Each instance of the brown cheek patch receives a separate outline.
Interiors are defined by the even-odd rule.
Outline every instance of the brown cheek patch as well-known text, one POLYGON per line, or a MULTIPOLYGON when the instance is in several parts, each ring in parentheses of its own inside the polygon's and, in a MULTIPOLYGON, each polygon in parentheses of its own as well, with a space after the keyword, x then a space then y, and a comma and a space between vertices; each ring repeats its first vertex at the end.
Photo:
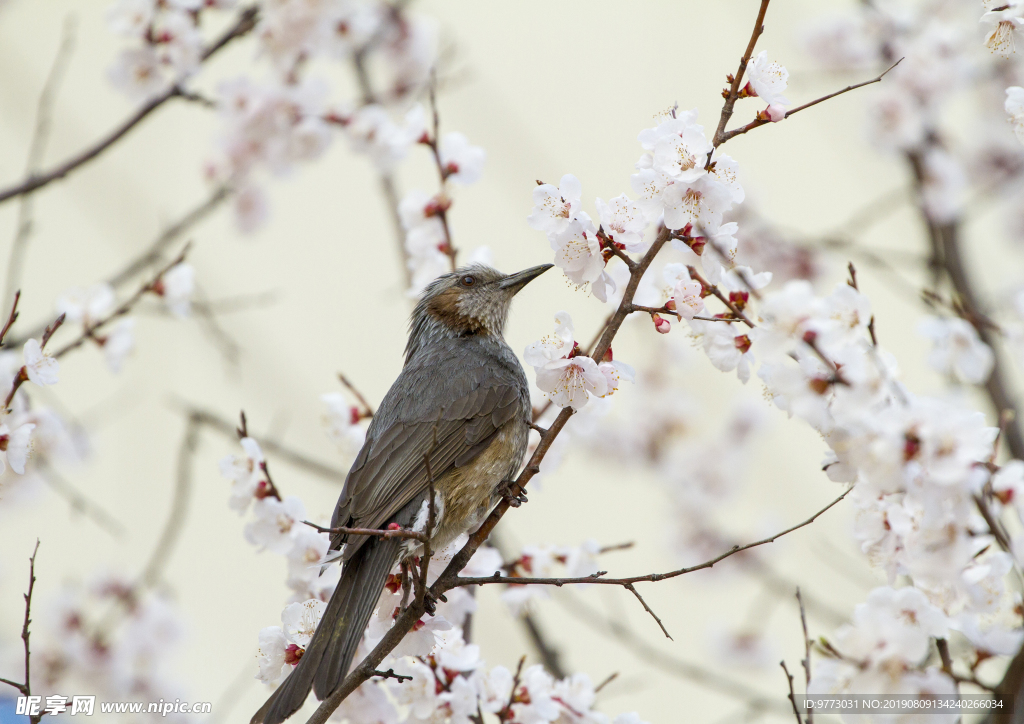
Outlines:
POLYGON ((460 294, 458 289, 453 288, 440 293, 429 301, 427 308, 428 313, 450 328, 455 329, 464 334, 474 334, 483 330, 484 326, 482 322, 463 313, 458 307, 460 294))

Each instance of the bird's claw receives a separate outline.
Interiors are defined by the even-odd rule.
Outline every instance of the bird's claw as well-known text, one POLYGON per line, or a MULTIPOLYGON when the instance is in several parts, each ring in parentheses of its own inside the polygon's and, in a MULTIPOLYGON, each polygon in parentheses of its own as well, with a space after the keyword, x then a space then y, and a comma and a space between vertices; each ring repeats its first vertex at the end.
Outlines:
POLYGON ((425 590, 423 594, 423 605, 426 613, 432 616, 436 613, 436 606, 438 598, 432 594, 429 590, 425 590))
POLYGON ((527 497, 524 492, 515 481, 503 481, 504 483, 500 493, 503 499, 507 502, 510 507, 517 508, 528 501, 527 497))

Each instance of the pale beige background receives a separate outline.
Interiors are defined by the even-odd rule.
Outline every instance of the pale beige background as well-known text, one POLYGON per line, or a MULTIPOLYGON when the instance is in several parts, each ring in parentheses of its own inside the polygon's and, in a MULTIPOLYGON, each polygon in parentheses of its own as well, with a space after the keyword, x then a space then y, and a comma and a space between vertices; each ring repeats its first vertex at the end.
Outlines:
MULTIPOLYGON (((0 639, 13 644, 19 630, 25 561, 40 536, 38 600, 41 607, 63 579, 82 578, 104 566, 135 573, 147 558, 165 518, 184 421, 170 403, 177 396, 231 417, 244 406, 256 432, 272 431, 291 446, 342 464, 322 430, 320 394, 338 389, 334 374, 342 369, 376 402, 399 370, 409 304, 402 293, 391 231, 372 167, 338 140, 323 159, 271 184, 272 221, 254 237, 242 237, 223 210, 191 234, 199 283, 213 297, 276 290, 275 305, 222 318, 242 352, 238 370, 229 369, 196 324, 140 315, 137 350, 120 376, 111 376, 96 350, 82 350, 63 361, 55 397, 94 429, 92 461, 65 474, 126 526, 126 538, 114 541, 44 487, 36 499, 0 508, 0 639)), ((460 82, 440 97, 443 127, 463 132, 489 154, 482 182, 457 194, 451 222, 458 247, 491 246, 497 266, 508 271, 551 260, 545 239, 525 224, 533 181, 574 173, 583 181, 585 204, 626 191, 639 148, 635 138, 656 112, 676 102, 715 125, 725 73, 733 71, 755 15, 756 0, 666 2, 423 2, 416 7, 440 19, 444 35, 454 45, 460 82)), ((206 193, 200 170, 219 125, 212 112, 173 102, 102 158, 37 196, 38 231, 29 254, 22 307, 25 321, 45 319, 60 291, 103 278, 206 193)), ((252 673, 257 631, 277 622, 285 596, 283 559, 255 552, 242 538, 243 521, 226 507, 227 483, 218 476, 216 461, 234 447, 211 433, 201 441, 187 528, 166 573, 187 626, 186 639, 173 655, 179 680, 193 700, 213 700, 224 721, 244 721, 267 693, 254 681, 221 698, 252 673)), ((872 151, 864 138, 862 97, 850 95, 730 143, 750 200, 782 226, 810 236, 833 228, 880 194, 906 185, 905 170, 872 151)), ((104 79, 119 43, 104 27, 105 0, 9 0, 0 10, 0 186, 21 175, 38 92, 57 47, 62 19, 72 10, 78 19, 78 46, 58 103, 48 161, 63 159, 116 124, 133 108, 104 79)), ((574 454, 525 507, 507 516, 506 535, 520 542, 637 541, 635 549, 606 559, 613 573, 668 570, 678 563, 665 547, 674 526, 661 484, 650 476, 574 454)), ((592 605, 621 612, 660 652, 714 666, 706 645, 708 632, 731 622, 767 627, 774 646, 798 669, 799 621, 787 591, 777 605, 749 577, 689 577, 642 589, 676 639, 667 642, 626 592, 604 589, 582 593, 592 605)), ((600 697, 608 714, 637 709, 648 722, 723 721, 743 709, 738 703, 665 671, 583 626, 554 597, 537 614, 575 669, 599 679, 622 672, 600 697)), ((762 403, 769 420, 733 527, 746 539, 772 531, 743 527, 769 511, 780 529, 809 515, 838 492, 818 470, 824 446, 808 429, 762 403)), ((834 510, 818 524, 773 545, 772 565, 846 614, 875 580, 850 544, 848 511, 834 510)), ((818 12, 848 3, 817 0, 776 0, 761 47, 792 70, 789 98, 799 103, 852 81, 816 74, 798 44, 801 27, 818 12)), ((552 273, 531 286, 517 303, 506 335, 515 350, 549 331, 553 312, 568 308, 587 339, 604 311, 552 273)), ((935 389, 938 381, 923 366, 923 343, 911 332, 919 312, 864 266, 863 287, 874 299, 879 337, 897 354, 914 390, 935 389)), ((712 430, 737 399, 762 400, 756 380, 745 387, 696 356, 686 371, 712 430)), ((489 662, 511 665, 529 646, 489 589, 473 628, 489 662)), ((314 515, 329 512, 339 488, 276 461, 277 484, 303 498, 314 515)), ((872 245, 921 249, 912 212, 900 213, 865 236, 872 245)), ((201 87, 250 65, 253 45, 243 42, 217 58, 198 81, 201 87)), ((760 673, 730 672, 783 703, 784 680, 777 665, 760 673)), ((417 150, 399 175, 402 188, 435 186, 424 155, 417 150)), ((639 362, 646 325, 616 344, 617 358, 639 362)), ((13 235, 15 205, 0 206, 0 259, 13 235)), ((814 616, 815 633, 831 633, 835 622, 814 616)), ((740 105, 740 120, 755 112, 749 103, 740 105)))

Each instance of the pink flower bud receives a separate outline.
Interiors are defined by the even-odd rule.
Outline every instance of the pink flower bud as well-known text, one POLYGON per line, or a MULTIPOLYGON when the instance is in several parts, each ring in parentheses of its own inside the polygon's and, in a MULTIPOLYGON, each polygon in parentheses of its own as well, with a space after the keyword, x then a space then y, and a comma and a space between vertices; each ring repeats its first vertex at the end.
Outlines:
POLYGON ((779 122, 785 119, 787 111, 785 107, 780 104, 770 104, 766 110, 766 114, 771 122, 779 122))
POLYGON ((652 320, 658 333, 665 334, 669 333, 671 326, 668 321, 657 314, 652 314, 652 320))

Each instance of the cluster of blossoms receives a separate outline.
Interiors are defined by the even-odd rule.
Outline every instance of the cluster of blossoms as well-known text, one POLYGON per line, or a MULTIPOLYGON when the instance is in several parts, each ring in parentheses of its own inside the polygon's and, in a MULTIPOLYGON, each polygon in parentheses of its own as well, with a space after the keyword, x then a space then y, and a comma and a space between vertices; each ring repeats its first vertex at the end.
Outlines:
POLYGON ((134 99, 145 101, 163 93, 195 73, 200 67, 204 50, 204 40, 199 26, 206 8, 225 9, 234 6, 237 0, 119 0, 108 12, 108 24, 113 32, 128 39, 131 45, 121 51, 114 65, 110 70, 110 78, 117 87, 134 99))
POLYGON ((282 497, 267 475, 265 459, 258 443, 250 436, 241 439, 242 455, 228 455, 220 461, 221 474, 232 482, 229 506, 243 516, 252 505, 253 517, 245 526, 244 534, 247 541, 258 547, 286 557, 288 564, 287 586, 293 591, 291 601, 300 603, 315 599, 321 602, 328 600, 337 583, 339 571, 337 566, 331 566, 322 577, 319 571, 329 546, 329 537, 302 522, 307 520, 306 507, 298 496, 282 497))
MULTIPOLYGON (((168 701, 187 697, 168 671, 168 655, 183 639, 183 625, 172 603, 159 594, 145 591, 136 584, 118 575, 109 573, 95 576, 88 584, 66 583, 45 607, 33 608, 32 685, 33 694, 49 697, 64 697, 85 692, 107 701, 127 700, 168 701)), ((126 716, 125 722, 171 721, 179 723, 194 721, 189 715, 174 713, 164 719, 159 713, 144 713, 126 716)), ((5 676, 21 668, 20 647, 13 647, 4 659, 5 676)))
POLYGON ((586 405, 591 396, 604 397, 616 391, 622 381, 634 381, 634 371, 630 365, 611 359, 611 349, 599 364, 583 353, 574 337, 574 330, 571 318, 567 312, 562 311, 555 315, 555 332, 531 344, 524 350, 524 360, 535 368, 537 386, 559 407, 572 407, 575 411, 586 405))
POLYGON ((372 416, 372 412, 351 404, 343 393, 336 392, 322 394, 321 399, 326 408, 323 420, 328 436, 337 446, 346 459, 353 459, 365 441, 366 429, 361 423, 366 419, 372 416))
MULTIPOLYGON (((891 586, 875 590, 827 650, 829 657, 814 674, 813 691, 930 694, 951 691, 955 683, 946 671, 926 668, 931 640, 959 635, 972 653, 969 667, 992 656, 1016 653, 1022 642, 1019 596, 1008 592, 1005 579, 1024 554, 1024 539, 1013 538, 1009 551, 1001 550, 985 516, 1021 499, 1024 464, 1014 462, 1001 468, 994 464, 996 429, 987 425, 983 415, 945 400, 914 396, 899 380, 895 361, 873 340, 871 306, 852 281, 821 297, 807 281, 793 280, 771 290, 771 274, 736 264, 738 226, 722 216, 743 199, 735 162, 711 147, 693 113, 674 113, 639 137, 645 151, 633 180, 644 216, 671 231, 682 262, 651 267, 635 299, 660 311, 651 314, 659 333, 672 329, 668 317, 685 323, 714 366, 726 372, 735 369, 743 382, 756 372, 776 406, 813 427, 830 446, 824 467, 830 479, 855 486, 848 499, 857 510, 855 535, 869 560, 887 573, 891 586), (712 294, 725 303, 718 314, 707 310, 712 294)), ((880 26, 899 42, 889 52, 907 55, 875 107, 898 106, 874 132, 881 144, 920 160, 923 203, 930 220, 955 219, 963 176, 947 150, 936 144, 929 114, 948 99, 948 88, 963 77, 962 47, 926 21, 920 31, 904 21, 880 26)), ((580 184, 567 175, 558 189, 543 186, 534 191, 535 208, 529 223, 548 232, 557 262, 574 281, 592 281, 600 298, 614 285, 603 278, 612 246, 579 209, 580 184)), ((968 320, 931 318, 921 328, 935 344, 930 363, 959 383, 980 384, 992 373, 993 355, 968 320)), ((701 456, 668 454, 671 469, 688 471, 679 491, 680 506, 699 512, 728 490, 738 471, 701 463, 701 456)), ((551 359, 568 366, 574 346, 571 331, 527 349, 527 361, 538 367, 538 387, 555 389, 551 359)), ((775 68, 771 89, 751 88, 768 102, 782 102, 786 73, 775 68)), ((592 359, 572 378, 601 390, 592 359)), ((708 534, 706 556, 722 551, 722 536, 708 534)), ((700 541, 689 540, 685 548, 701 551, 700 541)), ((858 45, 832 46, 833 54, 858 45)))
MULTIPOLYGON (((461 631, 467 616, 476 610, 476 600, 463 588, 448 590, 435 615, 421 619, 379 666, 412 680, 370 680, 361 685, 336 711, 335 719, 354 722, 373 721, 388 724, 427 722, 470 724, 479 712, 495 715, 502 722, 529 724, 568 721, 607 724, 612 720, 594 709, 596 691, 588 675, 580 673, 558 681, 537 664, 515 674, 501 666, 488 668, 480 656, 479 646, 465 642, 461 631)), ((326 606, 322 601, 311 600, 287 606, 282 614, 282 625, 268 627, 259 632, 258 679, 276 686, 300 660, 326 606)), ((390 575, 355 657, 358 661, 378 643, 399 613, 403 594, 398 566, 390 575)), ((579 549, 529 548, 512 568, 543 573, 529 562, 548 567, 561 557, 570 570, 592 572, 597 568, 586 560, 597 552, 596 545, 587 544, 579 549)), ((501 569, 502 561, 495 548, 482 547, 476 553, 461 574, 469 576, 488 576, 501 569)), ((431 578, 436 577, 467 540, 463 535, 447 548, 435 554, 430 563, 431 578)), ((639 717, 634 712, 615 717, 614 724, 641 724, 639 717)), ((532 587, 510 586, 509 592, 532 587)))
MULTIPOLYGON (((270 69, 263 80, 244 76, 219 83, 214 103, 224 120, 218 148, 205 169, 210 182, 231 187, 234 193, 234 210, 241 230, 248 232, 258 229, 268 218, 269 208, 261 177, 267 172, 280 177, 299 163, 319 158, 333 141, 332 126, 343 131, 354 151, 368 156, 382 174, 389 174, 414 144, 424 140, 425 127, 422 106, 410 103, 428 83, 437 60, 437 31, 434 22, 386 2, 351 0, 265 0, 256 4, 257 56, 267 61, 270 69), (358 77, 362 98, 331 101, 327 75, 314 76, 317 61, 351 64, 358 77)), ((113 31, 130 36, 138 46, 124 50, 111 74, 116 83, 136 98, 151 98, 198 71, 204 48, 198 25, 208 9, 234 7, 234 0, 173 0, 121 0, 109 17, 113 31)), ((444 173, 458 183, 472 183, 483 161, 458 133, 446 135, 439 149, 446 163, 463 169, 444 173)), ((420 253, 420 264, 428 270, 435 268, 420 253)))
MULTIPOLYGON (((41 413, 31 408, 24 393, 20 391, 11 399, 10 407, 3 410, 0 416, 0 474, 8 468, 20 475, 25 475, 27 462, 33 443, 33 432, 46 416, 46 412, 41 413)), ((0 379, 4 384, 3 391, 12 390, 21 376, 39 387, 57 384, 59 377, 59 363, 44 352, 38 339, 27 340, 20 356, 15 352, 7 352, 0 354, 0 379)))
MULTIPOLYGON (((452 203, 448 188, 448 181, 466 186, 475 183, 481 176, 486 155, 482 148, 471 145, 463 134, 456 132, 447 133, 440 139, 432 138, 424 127, 418 138, 418 142, 432 149, 441 181, 441 190, 434 196, 420 190, 408 191, 397 209, 405 236, 404 241, 411 284, 408 293, 415 296, 431 281, 452 268, 454 253, 450 236, 447 213, 452 203)), ((474 258, 469 262, 486 260, 474 258)))
MULTIPOLYGON (((207 163, 206 176, 211 182, 233 188, 235 215, 243 232, 256 230, 270 213, 260 177, 264 171, 280 176, 296 164, 318 158, 332 142, 331 126, 343 129, 355 151, 368 155, 382 173, 389 173, 423 135, 423 110, 409 103, 427 84, 437 59, 437 31, 434 22, 386 2, 351 0, 264 0, 248 8, 237 9, 240 24, 247 13, 256 12, 257 57, 268 61, 268 72, 262 81, 245 76, 219 83, 214 104, 224 119, 216 155, 207 163), (357 102, 347 99, 331 102, 327 75, 314 76, 317 61, 348 63, 359 73, 363 97, 357 102), (370 89, 372 79, 383 88, 377 93, 370 89)), ((110 75, 115 84, 135 99, 148 100, 184 83, 198 71, 207 51, 200 28, 210 10, 235 9, 237 0, 119 0, 108 15, 111 30, 132 40, 132 46, 122 50, 110 75)), ((445 139, 453 154, 461 154, 457 140, 445 139)), ((468 182, 466 174, 455 174, 457 181, 468 182)))

